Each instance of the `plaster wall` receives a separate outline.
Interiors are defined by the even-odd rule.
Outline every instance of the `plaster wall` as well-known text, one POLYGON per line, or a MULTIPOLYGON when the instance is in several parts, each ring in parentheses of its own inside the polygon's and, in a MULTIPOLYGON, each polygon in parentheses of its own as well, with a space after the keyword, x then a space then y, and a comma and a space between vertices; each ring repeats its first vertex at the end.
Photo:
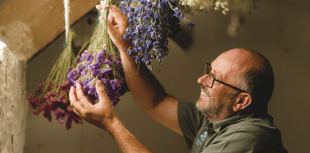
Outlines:
POLYGON ((26 63, 20 60, 13 54, 10 51, 6 46, 2 46, 2 42, 0 42, 0 153, 18 153, 22 152, 25 144, 26 116, 28 109, 28 104, 26 98, 26 93, 25 84, 26 80, 25 75, 25 69, 26 63))
MULTIPOLYGON (((181 48, 178 44, 171 40, 169 44, 170 53, 164 60, 163 66, 154 63, 154 68, 152 72, 162 84, 168 93, 184 101, 196 102, 200 93, 200 87, 197 83, 197 78, 201 76, 205 62, 212 62, 219 54, 230 49, 238 47, 255 50, 267 57, 273 67, 275 78, 275 89, 269 105, 269 112, 274 118, 274 123, 282 133, 283 143, 288 152, 310 152, 308 145, 310 141, 310 116, 308 95, 310 90, 310 83, 309 79, 310 71, 310 1, 304 0, 263 0, 255 2, 257 7, 248 15, 244 15, 238 37, 232 38, 227 35, 227 26, 230 22, 232 11, 225 16, 219 11, 211 11, 207 13, 195 13, 194 16, 186 15, 185 17, 196 23, 196 27, 190 30, 182 23, 182 27, 191 33, 193 41, 191 45, 185 49, 181 48)), ((90 124, 79 125, 73 124, 73 128, 67 131, 64 126, 54 121, 50 122, 44 118, 42 114, 38 116, 33 116, 31 105, 27 117, 26 143, 24 153, 93 153, 97 152, 112 153, 121 152, 110 136, 104 131, 90 124)), ((134 101, 131 95, 127 93, 122 97, 120 102, 115 108, 119 117, 126 127, 140 140, 155 153, 189 153, 183 137, 158 124, 143 112, 134 101)), ((39 82, 45 79, 62 50, 62 44, 64 40, 63 34, 33 59, 27 63, 27 93, 34 92, 39 82)), ((80 45, 89 38, 91 28, 87 23, 88 18, 83 18, 73 27, 78 34, 74 44, 80 45)))

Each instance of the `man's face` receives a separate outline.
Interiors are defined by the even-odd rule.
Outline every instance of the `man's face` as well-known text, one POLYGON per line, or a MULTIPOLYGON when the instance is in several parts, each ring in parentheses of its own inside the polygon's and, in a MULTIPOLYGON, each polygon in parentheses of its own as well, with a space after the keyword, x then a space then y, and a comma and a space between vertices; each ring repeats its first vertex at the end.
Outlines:
MULTIPOLYGON (((207 87, 207 74, 197 79, 198 84, 201 84, 201 92, 200 97, 196 104, 198 110, 204 113, 208 117, 211 122, 221 120, 227 118, 233 114, 234 96, 232 93, 233 89, 218 82, 214 80, 214 84, 212 88, 207 87)), ((236 84, 235 78, 238 74, 238 70, 234 66, 233 60, 231 60, 225 56, 220 55, 217 59, 213 61, 211 65, 211 69, 212 69, 210 73, 218 80, 225 82, 232 85, 236 84)))

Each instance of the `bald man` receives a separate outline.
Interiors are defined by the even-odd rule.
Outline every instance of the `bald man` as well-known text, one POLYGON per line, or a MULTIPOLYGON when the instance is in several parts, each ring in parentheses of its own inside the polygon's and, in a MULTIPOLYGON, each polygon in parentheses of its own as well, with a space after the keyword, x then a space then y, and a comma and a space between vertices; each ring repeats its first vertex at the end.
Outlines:
MULTIPOLYGON (((140 65, 139 73, 136 74, 138 68, 133 58, 127 55, 126 50, 132 42, 121 39, 128 25, 127 18, 116 6, 111 5, 108 26, 109 33, 113 41, 120 50, 124 70, 128 86, 133 97, 139 106, 156 121, 179 134, 184 136, 186 142, 192 153, 287 153, 282 144, 280 131, 273 124, 272 118, 267 112, 267 105, 273 92, 274 78, 271 66, 267 59, 258 53, 254 51, 238 48, 227 51, 218 56, 212 63, 206 63, 203 75, 197 80, 201 87, 201 94, 197 103, 180 102, 180 100, 168 94, 152 74, 148 70, 145 66, 140 65)), ((134 153, 151 152, 148 148, 143 145, 137 138, 128 131, 118 118, 104 90, 102 83, 98 80, 96 87, 99 97, 99 103, 92 105, 84 95, 81 87, 77 82, 77 89, 71 86, 70 97, 70 102, 76 113, 88 122, 97 126, 107 131, 117 143, 123 152, 134 153)), ((98 9, 102 9, 102 6, 97 6, 98 9)))

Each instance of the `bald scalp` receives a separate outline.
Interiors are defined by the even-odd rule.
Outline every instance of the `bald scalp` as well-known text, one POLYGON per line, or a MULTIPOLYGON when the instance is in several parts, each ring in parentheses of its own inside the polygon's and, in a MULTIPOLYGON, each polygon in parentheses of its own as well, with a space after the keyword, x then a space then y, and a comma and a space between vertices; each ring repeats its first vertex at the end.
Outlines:
POLYGON ((267 106, 270 99, 272 95, 274 87, 274 76, 272 68, 268 60, 264 56, 259 53, 255 51, 249 50, 242 48, 237 48, 227 51, 220 55, 229 60, 234 61, 232 62, 239 72, 238 78, 237 76, 236 80, 238 85, 237 86, 251 94, 252 98, 252 102, 249 108, 255 111, 263 113, 267 113, 267 106))
POLYGON ((234 65, 234 66, 238 67, 238 70, 245 70, 254 69, 252 68, 262 71, 266 67, 268 67, 268 63, 270 67, 270 65, 267 59, 263 56, 257 52, 249 50, 242 48, 236 48, 225 52, 219 56, 223 56, 228 60, 234 61, 232 62, 234 65))

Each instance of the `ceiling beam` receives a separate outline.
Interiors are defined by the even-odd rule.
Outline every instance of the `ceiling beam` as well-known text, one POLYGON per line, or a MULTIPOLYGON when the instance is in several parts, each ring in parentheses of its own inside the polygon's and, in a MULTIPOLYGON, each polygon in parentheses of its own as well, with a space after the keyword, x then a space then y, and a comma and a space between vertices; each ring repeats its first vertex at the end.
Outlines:
MULTIPOLYGON (((41 50, 50 43, 61 34, 64 32, 65 23, 64 14, 64 9, 63 0, 8 0, 0 6, 0 40, 5 43, 12 53, 13 52, 19 58, 27 61, 33 57, 37 52, 41 50)), ((99 0, 70 0, 70 26, 82 17, 99 3, 99 0)))

